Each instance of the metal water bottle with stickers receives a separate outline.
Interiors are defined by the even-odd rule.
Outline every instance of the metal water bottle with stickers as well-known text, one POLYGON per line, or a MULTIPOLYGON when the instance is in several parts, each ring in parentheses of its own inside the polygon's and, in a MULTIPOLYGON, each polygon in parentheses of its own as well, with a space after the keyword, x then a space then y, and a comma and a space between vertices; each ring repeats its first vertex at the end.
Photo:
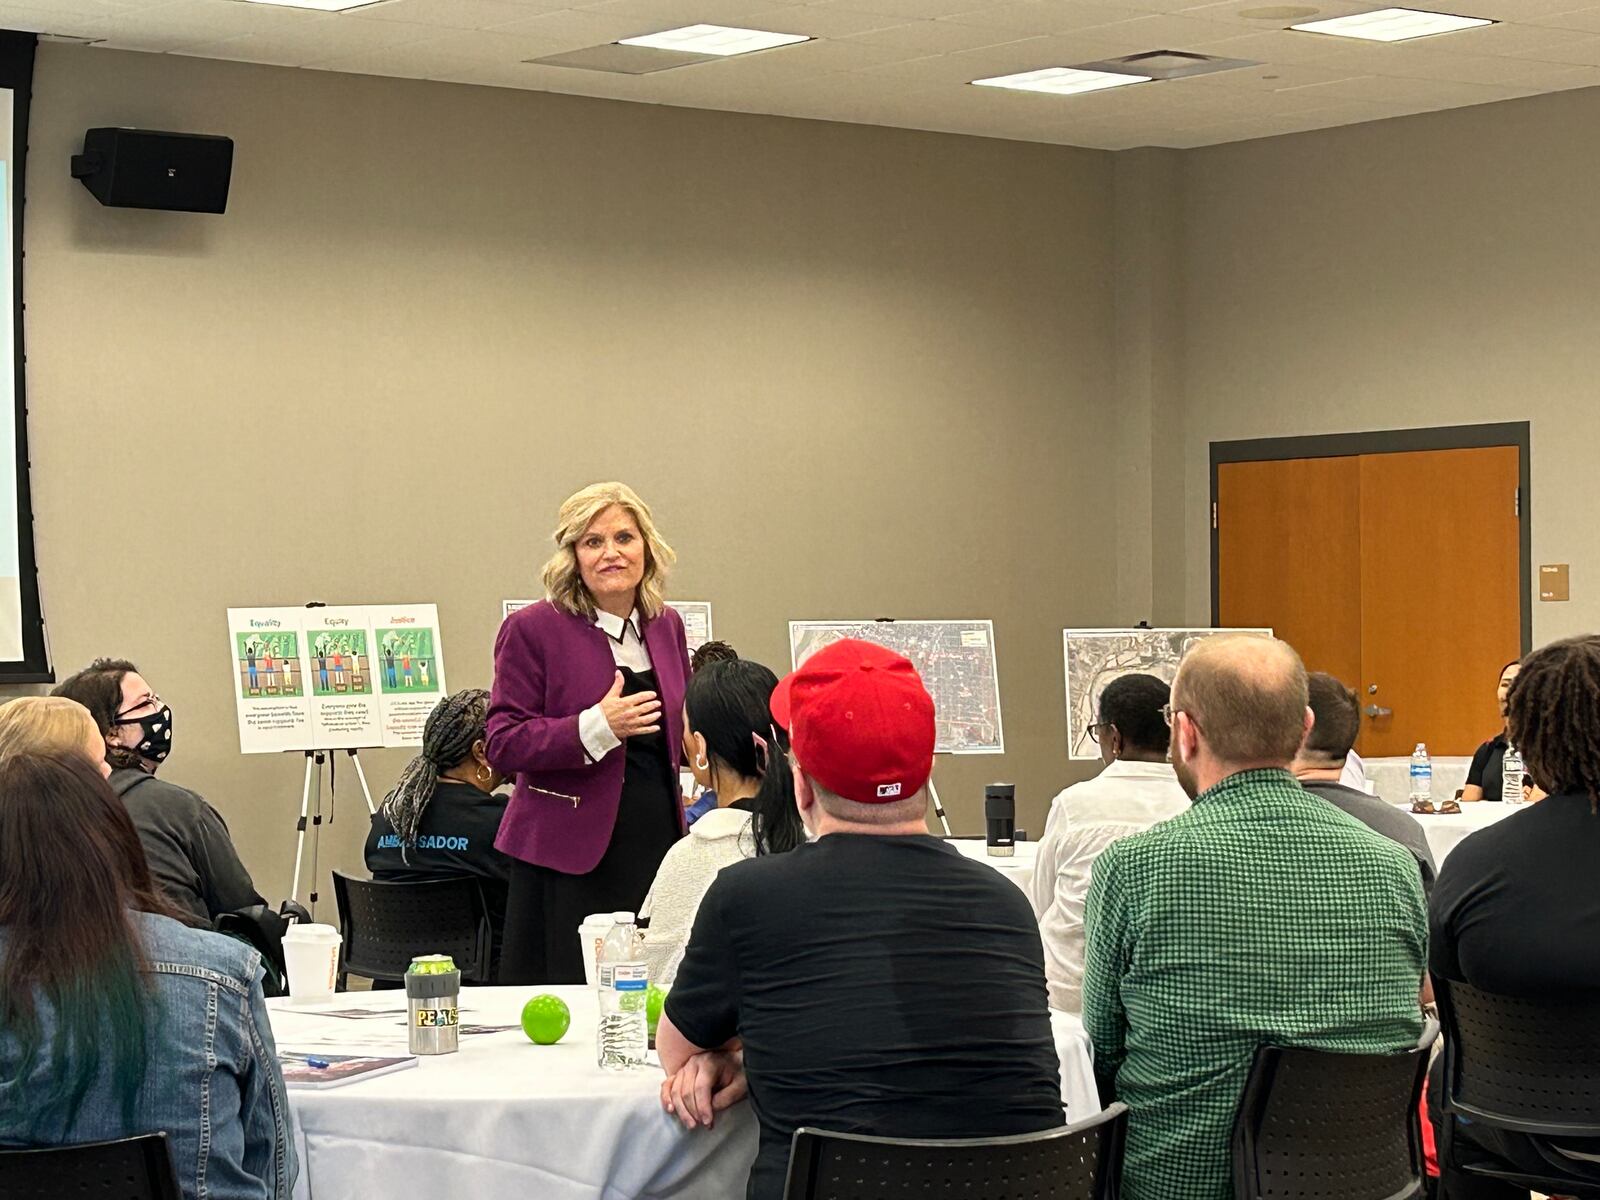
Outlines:
POLYGON ((622 1070, 645 1065, 648 1045, 647 1015, 648 967, 635 943, 635 913, 623 911, 612 914, 613 926, 602 944, 598 971, 599 1017, 597 1036, 597 1061, 600 1068, 622 1070))
POLYGON ((459 1012, 458 1005, 461 976, 451 957, 443 954, 414 957, 406 973, 405 984, 408 1001, 409 1048, 411 1053, 432 1055, 456 1052, 459 1048, 459 1012))

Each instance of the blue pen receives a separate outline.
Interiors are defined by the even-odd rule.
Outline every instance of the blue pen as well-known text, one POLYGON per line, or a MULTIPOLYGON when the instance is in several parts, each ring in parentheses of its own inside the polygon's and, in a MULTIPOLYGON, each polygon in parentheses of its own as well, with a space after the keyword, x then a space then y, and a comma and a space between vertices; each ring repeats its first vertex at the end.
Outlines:
POLYGON ((305 1060, 307 1066, 316 1069, 326 1069, 330 1067, 330 1062, 326 1059, 316 1057, 308 1055, 305 1060))

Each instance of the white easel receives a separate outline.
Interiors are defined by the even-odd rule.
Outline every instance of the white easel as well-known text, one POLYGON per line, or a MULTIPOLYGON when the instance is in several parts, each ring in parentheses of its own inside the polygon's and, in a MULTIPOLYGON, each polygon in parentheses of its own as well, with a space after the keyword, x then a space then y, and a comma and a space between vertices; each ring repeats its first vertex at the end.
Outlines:
MULTIPOLYGON (((311 881, 308 898, 313 917, 319 897, 317 889, 321 828, 324 822, 323 809, 323 769, 326 758, 329 771, 329 805, 328 824, 332 823, 332 802, 334 798, 333 765, 330 756, 341 752, 328 750, 302 751, 306 760, 301 806, 296 826, 297 837, 291 899, 299 901, 301 876, 308 824, 312 830, 311 881), (315 780, 315 807, 312 802, 314 776, 315 780)), ((375 814, 375 807, 357 749, 351 748, 343 751, 354 765, 369 815, 375 814)))
MULTIPOLYGON (((296 827, 297 837, 291 899, 298 902, 308 820, 312 831, 311 883, 308 898, 313 918, 319 897, 317 886, 320 852, 320 834, 323 823, 322 786, 323 768, 326 760, 329 771, 329 812, 327 820, 331 825, 334 794, 333 763, 329 756, 339 752, 332 750, 304 750, 305 768, 301 805, 296 827), (315 807, 312 806, 313 776, 315 774, 315 807)), ((357 749, 350 748, 343 751, 354 765, 369 814, 375 814, 375 807, 357 749)), ((311 609, 327 607, 323 602, 309 602, 304 607, 311 609)))

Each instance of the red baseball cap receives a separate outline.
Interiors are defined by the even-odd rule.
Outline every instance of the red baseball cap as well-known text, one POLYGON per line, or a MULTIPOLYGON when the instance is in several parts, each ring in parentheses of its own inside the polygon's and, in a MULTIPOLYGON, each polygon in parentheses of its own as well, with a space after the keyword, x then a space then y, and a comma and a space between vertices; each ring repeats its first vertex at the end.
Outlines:
POLYGON ((931 774, 936 737, 933 701, 911 662, 893 651, 865 641, 844 638, 811 655, 779 683, 770 701, 773 717, 789 731, 791 747, 802 769, 828 790, 843 798, 867 804, 890 803, 913 796, 926 784, 931 774))

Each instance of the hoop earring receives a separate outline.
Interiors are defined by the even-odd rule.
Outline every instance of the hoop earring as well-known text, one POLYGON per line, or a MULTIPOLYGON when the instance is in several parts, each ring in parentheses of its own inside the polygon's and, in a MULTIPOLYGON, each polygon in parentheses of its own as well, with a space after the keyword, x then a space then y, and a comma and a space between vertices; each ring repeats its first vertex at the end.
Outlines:
POLYGON ((482 783, 487 783, 492 777, 492 773, 480 763, 475 769, 475 778, 482 783))
POLYGON ((709 763, 705 755, 701 755, 695 760, 694 765, 695 769, 704 772, 709 771, 709 763))

